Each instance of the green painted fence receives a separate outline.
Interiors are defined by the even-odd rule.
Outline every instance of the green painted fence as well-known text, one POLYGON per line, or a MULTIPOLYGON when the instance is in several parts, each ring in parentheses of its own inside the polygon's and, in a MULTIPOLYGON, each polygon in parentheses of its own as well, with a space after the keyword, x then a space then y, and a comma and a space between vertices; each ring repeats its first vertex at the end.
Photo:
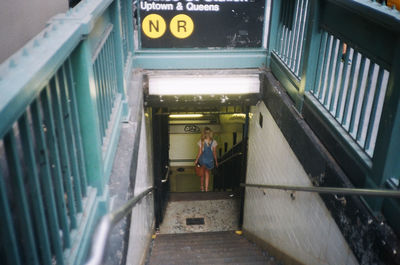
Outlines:
MULTIPOLYGON (((368 0, 301 0, 291 1, 273 1, 272 9, 269 45, 270 55, 269 65, 273 73, 287 90, 301 114, 305 107, 315 115, 321 127, 326 128, 330 139, 334 139, 335 144, 329 143, 326 135, 319 135, 321 140, 346 172, 354 172, 351 168, 358 168, 363 176, 349 176, 355 186, 373 188, 384 187, 388 180, 400 179, 400 12, 383 4, 368 0)), ((398 218, 400 211, 400 202, 394 200, 372 199, 367 201, 374 211, 383 211, 391 224, 400 233, 398 218)))
POLYGON ((53 18, 44 30, 0 66, 0 144, 0 246, 0 258, 6 264, 81 264, 86 257, 89 239, 98 217, 106 212, 108 199, 107 184, 119 135, 120 122, 127 113, 125 88, 128 82, 133 50, 133 36, 131 28, 131 6, 129 1, 93 1, 84 1, 66 13, 53 18))

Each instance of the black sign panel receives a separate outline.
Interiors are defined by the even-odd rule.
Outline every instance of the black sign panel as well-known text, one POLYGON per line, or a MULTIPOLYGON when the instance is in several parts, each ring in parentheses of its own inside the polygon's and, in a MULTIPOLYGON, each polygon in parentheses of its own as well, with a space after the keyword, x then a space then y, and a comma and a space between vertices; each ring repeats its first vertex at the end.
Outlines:
POLYGON ((141 24, 141 48, 258 48, 262 47, 265 6, 265 0, 140 0, 139 5, 139 13, 141 24))

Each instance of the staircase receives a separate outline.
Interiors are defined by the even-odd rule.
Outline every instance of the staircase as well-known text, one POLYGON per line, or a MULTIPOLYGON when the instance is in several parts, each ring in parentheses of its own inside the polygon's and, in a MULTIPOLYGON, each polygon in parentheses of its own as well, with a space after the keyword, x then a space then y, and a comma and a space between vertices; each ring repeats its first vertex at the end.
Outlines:
POLYGON ((276 265, 280 264, 259 247, 252 243, 242 236, 238 235, 231 231, 225 232, 214 232, 198 233, 176 234, 166 234, 158 235, 152 243, 152 247, 149 259, 147 265, 190 264, 259 264, 276 265))

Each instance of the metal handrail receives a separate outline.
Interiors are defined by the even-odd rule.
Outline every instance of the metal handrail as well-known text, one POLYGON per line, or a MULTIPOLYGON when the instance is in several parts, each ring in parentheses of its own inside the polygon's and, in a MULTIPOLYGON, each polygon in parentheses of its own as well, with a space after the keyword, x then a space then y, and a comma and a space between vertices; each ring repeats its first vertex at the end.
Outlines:
POLYGON ((167 165, 164 167, 168 170, 167 171, 165 175, 165 178, 161 180, 162 183, 166 183, 168 180, 170 171, 169 173, 169 166, 167 165))
POLYGON ((128 201, 125 205, 121 207, 117 210, 102 217, 102 218, 96 229, 92 239, 92 245, 89 259, 86 263, 86 265, 100 265, 102 262, 107 241, 109 236, 112 229, 121 219, 129 214, 134 206, 143 198, 152 192, 154 188, 150 187, 138 195, 128 201))
POLYGON ((220 162, 219 161, 219 166, 230 160, 235 157, 242 155, 244 154, 241 152, 237 152, 239 153, 236 153, 227 158, 220 162))
POLYGON ((354 195, 370 196, 389 197, 400 197, 400 191, 389 190, 379 189, 369 189, 351 188, 329 187, 318 187, 312 186, 310 187, 304 186, 277 185, 251 184, 241 183, 240 186, 245 187, 262 188, 284 190, 310 192, 315 192, 320 193, 331 194, 354 195))

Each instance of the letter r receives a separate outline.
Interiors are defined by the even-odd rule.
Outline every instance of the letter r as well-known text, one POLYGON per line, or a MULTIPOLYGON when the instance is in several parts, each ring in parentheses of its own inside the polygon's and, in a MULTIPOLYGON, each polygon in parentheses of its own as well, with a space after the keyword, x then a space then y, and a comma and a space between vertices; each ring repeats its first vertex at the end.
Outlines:
POLYGON ((181 28, 183 28, 184 32, 188 31, 186 29, 186 21, 182 20, 178 20, 177 23, 177 32, 181 32, 180 29, 181 28))

